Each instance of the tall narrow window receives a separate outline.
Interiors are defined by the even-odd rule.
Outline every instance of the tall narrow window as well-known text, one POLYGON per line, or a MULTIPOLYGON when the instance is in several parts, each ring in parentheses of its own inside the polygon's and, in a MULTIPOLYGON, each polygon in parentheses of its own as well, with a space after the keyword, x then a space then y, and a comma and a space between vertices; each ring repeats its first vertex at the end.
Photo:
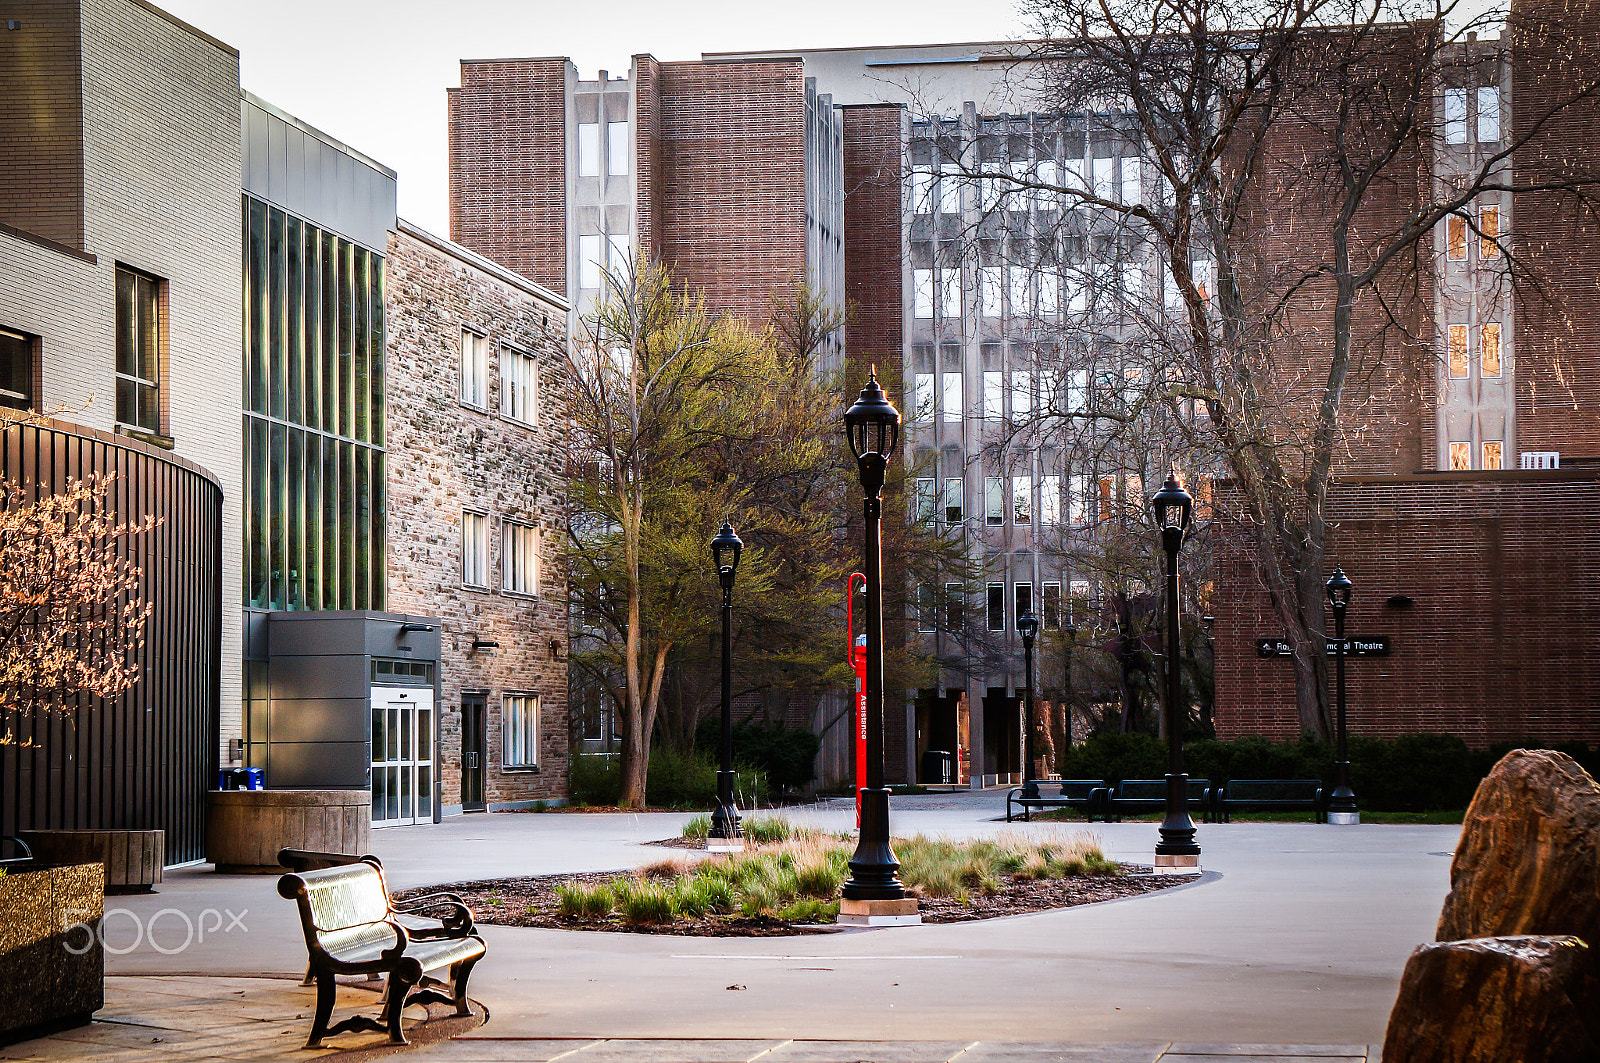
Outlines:
POLYGON ((1039 524, 1046 526, 1053 526, 1061 524, 1061 478, 1057 475, 1044 475, 1040 477, 1039 500, 1039 524))
POLYGON ((465 511, 462 515, 462 583, 470 587, 486 588, 488 584, 488 518, 483 514, 465 511))
POLYGON ((590 177, 599 175, 599 127, 597 123, 579 123, 578 128, 578 177, 590 177))
POLYGON ((1481 326, 1479 350, 1480 374, 1484 377, 1497 377, 1501 375, 1501 329, 1499 323, 1486 323, 1481 326))
POLYGON ((1043 582, 1042 587, 1042 610, 1041 623, 1044 628, 1052 630, 1059 630, 1062 625, 1062 609, 1061 582, 1043 582))
POLYGON ((1142 200, 1141 162, 1138 157, 1126 157, 1122 159, 1121 189, 1123 204, 1138 205, 1142 200))
POLYGON ((1012 476, 1012 522, 1017 525, 1030 525, 1032 521, 1032 484, 1031 477, 1024 475, 1012 476))
POLYGON ((925 170, 913 170, 910 175, 908 194, 912 214, 928 215, 933 210, 933 174, 925 170))
POLYGON ((27 410, 33 407, 36 338, 22 333, 0 328, 0 407, 27 410))
POLYGON ((960 183, 959 178, 954 171, 947 171, 940 174, 938 179, 939 207, 942 214, 956 215, 961 212, 960 199, 960 183))
POLYGON ((1487 205, 1480 208, 1479 215, 1479 257, 1486 259, 1500 257, 1500 248, 1498 240, 1500 235, 1499 214, 1498 206, 1487 205))
POLYGON ((1085 416, 1088 408, 1088 386, 1089 374, 1087 370, 1070 370, 1067 377, 1066 401, 1067 407, 1066 412, 1072 416, 1085 416))
POLYGON ((933 585, 925 582, 917 584, 916 597, 917 623, 919 631, 928 632, 935 630, 936 622, 936 593, 933 585))
POLYGON ((503 523, 503 538, 504 566, 502 589, 507 592, 532 595, 537 594, 539 573, 538 556, 538 529, 534 526, 508 520, 503 523))
POLYGON ((920 522, 926 523, 934 520, 937 497, 937 487, 935 478, 918 478, 916 482, 915 505, 916 519, 920 522))
POLYGON ((1098 486, 1098 520, 1103 521, 1110 521, 1115 515, 1115 494, 1116 478, 1112 476, 1100 476, 1098 486))
POLYGON ((608 122, 607 127, 607 142, 608 174, 614 176, 626 175, 629 171, 629 147, 628 122, 608 122))
POLYGON ((959 319, 962 314, 962 279, 960 267, 950 267, 940 270, 942 314, 946 320, 959 319))
POLYGON ((983 315, 997 318, 1002 315, 1003 307, 1004 276, 1001 268, 997 266, 986 266, 979 269, 981 311, 983 315))
POLYGON ((536 696, 517 694, 506 694, 503 699, 502 726, 502 765, 508 769, 532 770, 538 768, 538 723, 540 699, 536 696))
POLYGON ((1116 191, 1115 176, 1115 159, 1107 157, 1098 157, 1093 159, 1092 168, 1093 192, 1094 196, 1103 200, 1110 201, 1114 199, 1116 191))
POLYGON ((949 523, 959 523, 963 520, 964 498, 964 478, 958 477, 945 478, 944 485, 944 500, 945 520, 949 523))
POLYGON ((1467 256, 1467 228, 1466 219, 1460 215, 1451 215, 1447 218, 1446 229, 1447 259, 1451 261, 1465 260, 1467 256))
POLYGON ((121 424, 154 434, 161 434, 161 349, 163 324, 161 312, 161 281, 120 267, 116 268, 116 419, 121 424))
POLYGON ((1019 582, 1014 585, 1014 608, 1013 619, 1033 612, 1032 589, 1032 582, 1019 582))
POLYGON ((1005 629, 1005 585, 1001 583, 988 583, 986 589, 986 628, 991 631, 1001 631, 1005 629))
POLYGON ((1069 517, 1070 523, 1077 525, 1085 523, 1087 519, 1087 513, 1086 508, 1089 495, 1089 478, 1085 475, 1072 475, 1069 480, 1069 517))
POLYGON ((1003 419, 1004 375, 1000 371, 984 371, 983 376, 983 415, 985 419, 997 421, 1003 419))
POLYGON ((933 318, 933 273, 932 269, 913 269, 913 316, 921 321, 933 318))
POLYGON ((986 524, 990 526, 999 526, 1004 524, 1004 501, 1003 492, 1004 480, 1000 477, 985 477, 985 512, 986 524))
POLYGON ((528 424, 536 424, 538 420, 538 370, 537 363, 532 354, 502 345, 500 362, 501 374, 501 411, 504 416, 528 424))
POLYGON ((1009 273, 1009 290, 1010 312, 1013 317, 1025 317, 1031 313, 1031 271, 1020 266, 1011 266, 1009 273))
POLYGON ((598 290, 601 286, 601 236, 597 234, 584 234, 579 236, 579 288, 586 290, 598 290))
POLYGON ((1465 144, 1467 139, 1467 89, 1448 89, 1444 91, 1443 108, 1445 143, 1453 145, 1465 144))
POLYGON ((1032 413, 1033 373, 1020 369, 1013 369, 1011 375, 1012 388, 1011 393, 1011 411, 1013 420, 1019 422, 1026 420, 1032 413))
POLYGON ((1498 143, 1501 138, 1500 103, 1499 89, 1495 87, 1479 87, 1476 92, 1477 114, 1477 140, 1481 143, 1498 143))
POLYGON ((1496 471, 1503 469, 1503 442, 1498 440, 1482 442, 1482 469, 1488 471, 1496 471))
POLYGON ((960 632, 964 624, 964 597, 962 585, 958 583, 946 583, 944 603, 945 607, 945 630, 952 632, 960 632))
POLYGON ((610 233, 607 237, 609 262, 608 266, 615 273, 626 275, 629 269, 632 255, 631 237, 625 233, 610 233))
POLYGON ((1448 375, 1453 378, 1463 378, 1469 375, 1467 326, 1462 324, 1448 326, 1448 375))
POLYGON ((1449 459, 1451 471, 1470 471, 1471 467, 1470 458, 1470 442, 1449 442, 1449 459))
POLYGON ((1036 312, 1039 316, 1051 318, 1059 316, 1061 312, 1061 288, 1059 274, 1047 269, 1038 274, 1038 295, 1036 312))
POLYGON ((915 399, 915 405, 912 414, 912 420, 932 420, 935 408, 934 374, 930 373, 920 373, 915 375, 914 387, 915 399))
POLYGON ((964 409, 963 388, 963 374, 959 372, 944 372, 943 377, 943 408, 942 419, 947 423, 961 422, 964 409))
POLYGON ((487 407, 489 390, 488 385, 489 372, 488 341, 483 335, 463 329, 461 345, 460 386, 460 402, 481 408, 487 407))

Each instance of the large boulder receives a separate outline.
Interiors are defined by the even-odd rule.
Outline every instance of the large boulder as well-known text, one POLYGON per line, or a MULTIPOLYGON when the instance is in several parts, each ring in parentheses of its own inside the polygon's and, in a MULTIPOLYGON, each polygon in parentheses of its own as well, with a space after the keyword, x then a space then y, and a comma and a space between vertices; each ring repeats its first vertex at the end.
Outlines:
POLYGON ((1547 750, 1516 750, 1504 756, 1479 786, 1466 815, 1451 871, 1451 891, 1444 904, 1436 935, 1438 941, 1518 935, 1575 935, 1600 951, 1600 785, 1569 756, 1547 750))
POLYGON ((1382 1057, 1385 1063, 1583 1063, 1600 1058, 1600 1000, 1592 974, 1594 950, 1574 936, 1497 937, 1424 944, 1415 951, 1406 965, 1398 998, 1388 1024, 1382 1057))

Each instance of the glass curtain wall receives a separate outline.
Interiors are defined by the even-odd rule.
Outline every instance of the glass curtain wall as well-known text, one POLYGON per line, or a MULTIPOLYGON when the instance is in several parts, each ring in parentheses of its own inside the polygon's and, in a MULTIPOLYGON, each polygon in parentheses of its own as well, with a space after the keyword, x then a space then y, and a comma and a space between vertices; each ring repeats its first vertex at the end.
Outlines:
POLYGON ((253 197, 243 197, 244 263, 244 446, 246 457, 246 599, 249 607, 274 610, 385 610, 384 259, 379 255, 253 197))

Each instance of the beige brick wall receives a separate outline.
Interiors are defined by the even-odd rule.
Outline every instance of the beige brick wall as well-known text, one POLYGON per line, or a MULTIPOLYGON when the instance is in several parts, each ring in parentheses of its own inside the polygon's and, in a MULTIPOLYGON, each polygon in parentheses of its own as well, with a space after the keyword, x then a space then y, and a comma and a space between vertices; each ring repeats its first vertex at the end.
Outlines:
POLYGON ((564 418, 553 399, 562 373, 567 305, 562 301, 444 241, 402 223, 400 234, 391 234, 387 258, 389 459, 389 610, 441 619, 440 773, 446 810, 461 805, 461 698, 464 691, 487 695, 486 800, 491 808, 519 802, 567 798, 567 593, 560 553, 566 526, 564 484, 567 441, 564 418), (530 426, 459 402, 460 342, 464 327, 483 333, 491 342, 489 411, 500 410, 500 346, 508 344, 533 353, 539 364, 539 423, 530 426), (540 696, 539 772, 505 771, 501 765, 501 699, 510 692, 540 696), (537 597, 509 595, 503 591, 501 519, 535 523, 540 530, 540 583, 537 597), (463 587, 461 519, 464 508, 490 516, 489 590, 463 587), (499 642, 498 649, 473 652, 473 640, 499 642))

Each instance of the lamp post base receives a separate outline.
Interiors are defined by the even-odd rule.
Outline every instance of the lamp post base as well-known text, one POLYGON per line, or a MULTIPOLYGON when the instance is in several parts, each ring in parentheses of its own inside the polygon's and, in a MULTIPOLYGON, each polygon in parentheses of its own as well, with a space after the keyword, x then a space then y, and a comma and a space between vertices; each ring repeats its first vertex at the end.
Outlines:
POLYGON ((1167 854, 1157 853, 1154 857, 1153 872, 1158 875, 1197 875, 1201 873, 1198 853, 1188 854, 1167 854))
POLYGON ((715 852, 743 851, 744 847, 743 834, 740 817, 732 799, 734 773, 718 771, 719 801, 712 814, 711 824, 707 838, 707 850, 715 852))
POLYGON ((1331 811, 1327 812, 1327 823, 1331 825, 1359 825, 1361 821, 1359 811, 1331 811))
POLYGON ((917 899, 912 896, 896 900, 862 900, 842 899, 836 922, 841 925, 870 926, 889 926, 920 925, 922 921, 919 912, 917 899))
POLYGON ((902 901, 908 899, 904 886, 897 877, 899 863, 892 849, 889 831, 889 791, 885 788, 861 788, 861 823, 857 848, 848 863, 852 875, 843 885, 841 892, 845 902, 902 901))

